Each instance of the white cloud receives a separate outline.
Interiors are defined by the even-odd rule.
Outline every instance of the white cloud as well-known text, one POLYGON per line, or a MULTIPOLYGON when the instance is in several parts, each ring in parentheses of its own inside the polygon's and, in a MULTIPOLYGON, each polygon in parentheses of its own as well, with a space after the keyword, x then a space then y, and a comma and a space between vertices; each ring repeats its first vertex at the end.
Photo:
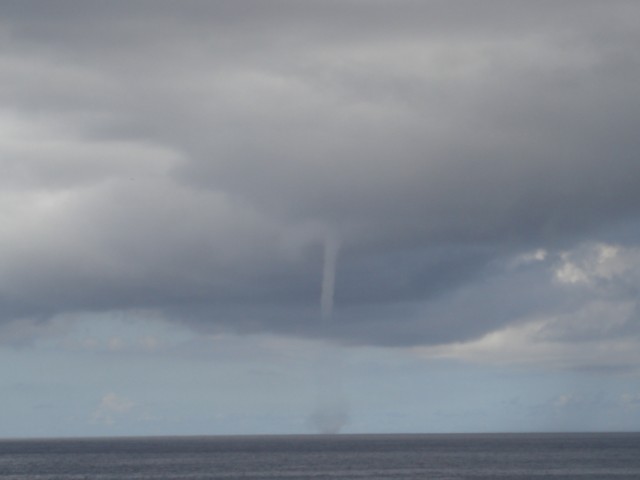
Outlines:
POLYGON ((128 399, 124 397, 120 397, 114 393, 107 393, 102 399, 98 408, 105 411, 120 413, 125 413, 130 411, 135 405, 135 403, 128 399))
POLYGON ((563 261, 562 265, 558 267, 555 273, 556 274, 556 278, 559 282, 567 284, 584 284, 589 283, 589 276, 585 271, 569 261, 563 255, 563 261))
POLYGON ((568 284, 593 286, 595 282, 605 280, 612 280, 620 277, 630 272, 637 276, 640 272, 640 247, 625 247, 609 244, 599 243, 567 252, 563 252, 560 256, 560 261, 555 270, 555 279, 562 284, 568 284))
MULTIPOLYGON (((639 305, 634 293, 640 286, 640 248, 600 243, 579 246, 560 255, 559 262, 550 267, 556 288, 572 288, 569 292, 560 292, 567 297, 567 302, 558 307, 558 311, 540 315, 533 314, 522 318, 513 318, 509 324, 472 340, 431 347, 423 347, 415 349, 420 355, 457 359, 472 362, 504 364, 536 365, 565 368, 616 368, 637 370, 640 366, 640 332, 637 324, 639 305)), ((531 260, 544 259, 547 255, 531 253, 523 257, 531 260)))
POLYGON ((563 408, 568 406, 576 402, 577 401, 574 395, 570 394, 562 394, 555 399, 553 403, 555 407, 563 408))
POLYGON ((510 266, 514 268, 527 265, 538 262, 544 261, 548 256, 548 250, 541 248, 535 250, 524 253, 517 256, 511 261, 510 266))
POLYGON ((162 341, 154 335, 148 335, 139 339, 139 344, 143 350, 148 351, 154 351, 162 346, 162 341))
POLYGON ((136 407, 136 403, 126 397, 120 396, 112 392, 109 392, 103 396, 93 413, 91 418, 94 423, 101 423, 110 426, 114 425, 118 419, 128 414, 136 407))
POLYGON ((113 351, 118 351, 122 350, 126 347, 126 343, 121 337, 115 336, 110 338, 109 338, 107 342, 107 346, 108 350, 113 351))
POLYGON ((473 362, 552 365, 571 368, 600 366, 621 367, 640 367, 640 338, 636 324, 638 303, 633 299, 597 297, 590 293, 571 311, 545 315, 535 315, 527 318, 513 319, 511 324, 469 341, 431 347, 420 347, 414 350, 423 355, 459 359, 473 362))

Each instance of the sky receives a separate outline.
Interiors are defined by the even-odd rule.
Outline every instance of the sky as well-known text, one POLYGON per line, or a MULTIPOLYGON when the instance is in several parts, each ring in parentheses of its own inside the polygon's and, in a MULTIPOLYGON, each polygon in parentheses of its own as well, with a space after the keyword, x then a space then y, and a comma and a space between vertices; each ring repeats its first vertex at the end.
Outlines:
POLYGON ((426 432, 612 431, 640 429, 640 50, 640 2, 568 0, 562 1, 262 0, 93 2, 24 0, 0 5, 0 437, 426 432))

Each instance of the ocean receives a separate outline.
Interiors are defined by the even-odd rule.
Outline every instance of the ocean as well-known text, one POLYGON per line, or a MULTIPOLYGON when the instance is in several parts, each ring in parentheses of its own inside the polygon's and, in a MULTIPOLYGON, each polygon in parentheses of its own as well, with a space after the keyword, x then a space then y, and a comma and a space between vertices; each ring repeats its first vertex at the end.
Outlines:
POLYGON ((88 439, 0 440, 0 479, 60 480, 97 479, 101 480, 146 479, 389 479, 451 480, 456 479, 633 479, 640 480, 640 433, 588 434, 356 435, 199 437, 169 437, 88 439))

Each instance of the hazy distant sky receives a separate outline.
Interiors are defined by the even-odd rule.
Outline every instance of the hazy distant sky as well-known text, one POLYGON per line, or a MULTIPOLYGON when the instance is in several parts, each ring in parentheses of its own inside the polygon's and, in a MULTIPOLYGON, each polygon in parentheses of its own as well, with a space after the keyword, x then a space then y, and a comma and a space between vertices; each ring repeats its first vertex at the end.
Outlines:
POLYGON ((330 407, 345 432, 565 430, 639 430, 640 419, 640 4, 636 1, 395 1, 24 1, 0 3, 0 436, 259 433, 314 432, 317 403, 330 407), (338 244, 332 318, 322 318, 320 304, 326 238, 338 244))

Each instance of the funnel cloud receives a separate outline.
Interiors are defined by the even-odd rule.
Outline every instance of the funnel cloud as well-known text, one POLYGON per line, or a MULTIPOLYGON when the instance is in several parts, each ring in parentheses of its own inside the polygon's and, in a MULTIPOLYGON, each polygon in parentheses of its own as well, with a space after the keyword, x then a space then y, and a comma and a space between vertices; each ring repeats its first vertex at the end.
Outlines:
MULTIPOLYGON (((320 350, 316 366, 316 407, 309 419, 309 423, 314 430, 323 434, 337 434, 347 425, 349 418, 349 406, 343 386, 344 363, 335 350, 326 346, 320 350)), ((320 302, 322 327, 330 329, 333 315, 337 262, 339 250, 339 243, 336 237, 332 235, 327 235, 324 241, 323 264, 320 302)))
POLYGON ((321 312, 323 320, 330 320, 333 314, 337 260, 338 257, 339 243, 335 236, 326 236, 324 243, 323 268, 322 275, 321 300, 321 312))

